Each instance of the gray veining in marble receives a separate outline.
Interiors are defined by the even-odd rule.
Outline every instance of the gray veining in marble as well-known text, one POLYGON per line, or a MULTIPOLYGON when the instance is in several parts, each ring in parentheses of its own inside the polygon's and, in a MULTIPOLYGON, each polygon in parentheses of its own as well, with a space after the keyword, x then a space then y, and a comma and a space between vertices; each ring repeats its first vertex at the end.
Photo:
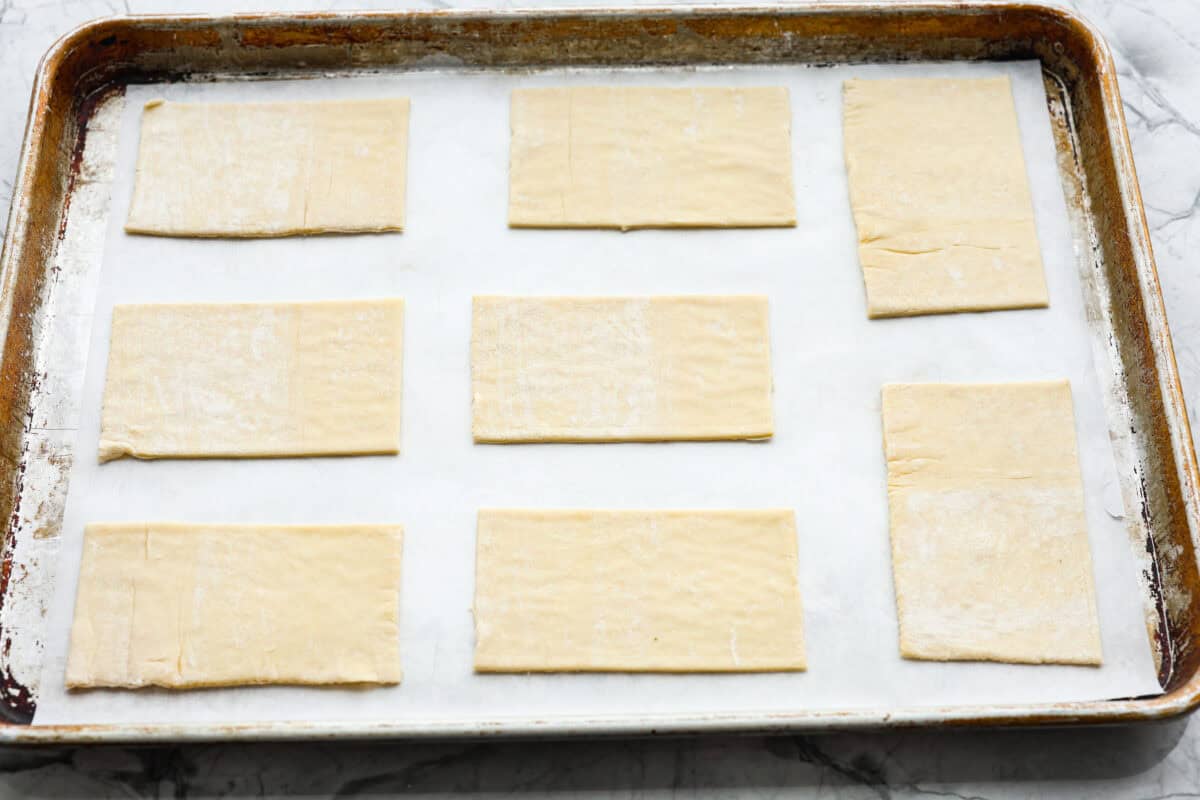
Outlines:
MULTIPOLYGON (((1025 732, 941 733, 915 732, 807 737, 387 745, 363 744, 212 745, 154 749, 114 748, 0 750, 0 797, 53 798, 349 796, 443 796, 460 793, 665 797, 700 795, 705 797, 950 798, 1200 798, 1200 727, 1183 721, 1132 728, 1025 732)), ((1200 7, 1197 0, 1073 0, 1070 4, 1100 27, 1115 51, 1128 122, 1174 340, 1194 428, 1200 430, 1200 260, 1193 251, 1200 243, 1200 7)), ((254 3, 244 0, 187 3, 176 0, 0 0, 0 219, 5 219, 35 64, 54 39, 84 20, 115 13, 281 9, 393 8, 401 4, 368 0, 254 3)), ((431 0, 404 5, 423 7, 510 5, 498 2, 431 0)))

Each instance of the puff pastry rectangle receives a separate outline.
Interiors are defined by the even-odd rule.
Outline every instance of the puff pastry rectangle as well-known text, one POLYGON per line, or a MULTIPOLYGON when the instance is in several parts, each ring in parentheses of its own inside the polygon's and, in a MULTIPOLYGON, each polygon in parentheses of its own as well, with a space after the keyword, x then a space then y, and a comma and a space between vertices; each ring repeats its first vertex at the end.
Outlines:
POLYGON ((1031 663, 1100 664, 1101 647, 1070 387, 1066 381, 1005 384, 891 384, 882 391, 893 564, 903 657, 932 660, 974 660, 1031 663))
POLYGON ((759 296, 692 297, 514 297, 484 296, 474 298, 472 337, 473 431, 476 442, 712 440, 762 438, 772 435, 770 354, 767 298, 759 296))
POLYGON ((118 458, 246 457, 394 453, 399 449, 403 308, 401 299, 299 303, 128 305, 114 307, 111 342, 101 418, 100 461, 118 458))
POLYGON ((787 510, 713 511, 482 510, 478 522, 475 605, 476 638, 475 667, 478 672, 728 672, 793 671, 805 669, 802 613, 797 578, 797 549, 794 515, 787 510))
POLYGON ((67 688, 156 686, 172 688, 259 684, 392 684, 400 682, 398 626, 402 532, 399 526, 369 525, 306 526, 150 523, 96 523, 87 526, 66 676, 67 688))
POLYGON ((849 80, 844 83, 844 142, 851 203, 859 240, 859 256, 865 278, 869 317, 882 317, 1047 306, 1048 298, 1010 80, 1003 78, 849 80))
POLYGON ((512 93, 509 224, 514 227, 642 228, 647 227, 749 227, 795 225, 788 91, 780 87, 736 88, 576 87, 521 89, 512 93))
POLYGON ((181 103, 158 100, 148 102, 143 113, 133 199, 125 229, 129 232, 167 236, 206 237, 271 237, 332 232, 400 231, 404 224, 409 101, 405 97, 392 99, 278 103, 181 103))

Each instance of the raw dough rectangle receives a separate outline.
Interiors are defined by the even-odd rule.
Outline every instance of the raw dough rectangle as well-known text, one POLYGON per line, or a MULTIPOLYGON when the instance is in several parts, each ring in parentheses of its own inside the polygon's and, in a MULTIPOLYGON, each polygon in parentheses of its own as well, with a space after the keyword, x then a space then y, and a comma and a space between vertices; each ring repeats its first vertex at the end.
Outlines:
POLYGON ((99 455, 101 462, 130 455, 140 458, 253 457, 398 453, 400 435, 403 301, 398 299, 292 303, 121 305, 114 307, 111 344, 101 417, 99 455))
POLYGON ((400 231, 404 226, 409 99, 393 99, 279 103, 182 103, 157 100, 147 103, 143 112, 133 200, 125 228, 127 232, 169 236, 212 237, 270 237, 333 232, 400 231))
POLYGON ((882 396, 893 564, 903 657, 930 660, 974 660, 1025 663, 1100 664, 1101 648, 1070 385, 1059 381, 1004 384, 892 384, 884 386, 882 396))
POLYGON ((173 688, 261 684, 394 684, 400 681, 398 626, 402 528, 388 525, 336 525, 308 526, 196 524, 128 522, 87 525, 66 676, 67 688, 159 686, 173 688))
POLYGON ((481 510, 478 519, 475 603, 476 642, 475 669, 479 672, 747 672, 804 670, 805 660, 794 516, 790 510, 700 511, 481 510))
POLYGON ((473 435, 477 442, 714 440, 764 438, 772 435, 771 372, 767 298, 761 296, 604 298, 600 297, 516 297, 482 296, 474 298, 472 332, 473 435))
POLYGON ((1048 297, 1014 103, 1009 77, 998 78, 849 80, 844 83, 844 130, 846 163, 870 318, 979 310, 1046 307, 1048 297))
POLYGON ((510 227, 638 228, 653 227, 762 227, 795 225, 788 90, 779 87, 727 88, 572 87, 515 90, 511 96, 510 227))

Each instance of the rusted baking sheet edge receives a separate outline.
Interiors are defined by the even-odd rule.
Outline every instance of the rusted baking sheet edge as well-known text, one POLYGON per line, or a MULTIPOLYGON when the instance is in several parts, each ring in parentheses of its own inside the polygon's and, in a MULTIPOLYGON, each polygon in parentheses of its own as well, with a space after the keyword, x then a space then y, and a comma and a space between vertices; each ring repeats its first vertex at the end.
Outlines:
MULTIPOLYGON (((1157 697, 1111 701, 877 711, 534 718, 456 721, 415 719, 391 722, 45 726, 0 724, 0 742, 42 743, 193 740, 517 736, 849 730, 886 727, 1098 724, 1164 718, 1191 711, 1200 703, 1200 575, 1196 562, 1200 482, 1110 54, 1104 41, 1087 23, 1066 10, 1027 3, 898 2, 885 4, 829 3, 787 8, 625 9, 510 12, 444 11, 398 14, 247 15, 224 17, 117 17, 89 23, 59 40, 38 68, 0 268, 0 486, 0 519, 15 518, 30 395, 37 387, 30 362, 31 318, 65 223, 73 159, 80 150, 87 119, 86 102, 131 82, 198 79, 217 74, 244 77, 445 65, 516 67, 552 64, 831 63, 908 60, 1038 58, 1067 88, 1082 137, 1075 152, 1092 190, 1103 188, 1107 202, 1093 209, 1093 262, 1124 290, 1117 300, 1132 308, 1113 324, 1137 361, 1125 365, 1137 392, 1140 446, 1170 468, 1147 486, 1141 514, 1151 529, 1168 535, 1156 565, 1187 597, 1167 610, 1168 692, 1157 697)), ((0 600, 9 595, 10 569, 0 564, 0 600)), ((10 525, 3 552, 10 555, 15 532, 10 525)), ((7 687, 9 698, 19 699, 23 687, 7 687)))
POLYGON ((75 743, 203 742, 239 740, 355 740, 501 738, 552 738, 572 736, 679 736, 721 733, 776 734, 803 732, 832 732, 939 727, 945 728, 1128 723, 1157 717, 1141 713, 1142 700, 1116 701, 1130 711, 1128 716, 1096 720, 1089 703, 1057 704, 1053 710, 1030 717, 1023 707, 976 706, 936 707, 891 713, 864 711, 793 713, 753 712, 749 713, 616 716, 569 716, 547 715, 534 719, 513 717, 479 720, 413 719, 396 722, 298 722, 20 726, 20 736, 0 735, 0 742, 39 745, 75 743))

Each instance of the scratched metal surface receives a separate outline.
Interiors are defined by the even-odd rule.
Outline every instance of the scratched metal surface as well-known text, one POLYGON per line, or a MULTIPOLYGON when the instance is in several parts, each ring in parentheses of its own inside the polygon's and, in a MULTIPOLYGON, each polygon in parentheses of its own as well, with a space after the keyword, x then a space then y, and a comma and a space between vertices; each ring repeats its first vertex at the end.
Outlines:
POLYGON ((1076 18, 1019 3, 976 7, 903 3, 883 6, 829 4, 783 10, 706 10, 319 16, 108 20, 70 35, 47 57, 40 71, 0 269, 0 328, 5 334, 0 389, 0 518, 8 519, 0 570, 0 697, 8 724, 0 727, 0 740, 23 741, 430 736, 507 734, 636 733, 720 730, 808 730, 910 725, 1093 722, 1170 716, 1197 704, 1200 584, 1196 560, 1197 503, 1196 468, 1110 59, 1103 44, 1076 18), (471 722, 434 726, 415 721, 364 725, 30 726, 41 662, 41 629, 51 589, 87 343, 107 216, 112 143, 126 82, 289 77, 429 64, 509 67, 553 64, 810 63, 1017 57, 1042 59, 1065 191, 1078 240, 1088 243, 1079 258, 1094 324, 1102 329, 1116 365, 1113 414, 1129 423, 1116 442, 1132 454, 1131 535, 1141 542, 1152 629, 1166 694, 1157 698, 1037 706, 751 716, 695 716, 658 724, 645 719, 547 721, 530 719, 482 727, 471 722))

